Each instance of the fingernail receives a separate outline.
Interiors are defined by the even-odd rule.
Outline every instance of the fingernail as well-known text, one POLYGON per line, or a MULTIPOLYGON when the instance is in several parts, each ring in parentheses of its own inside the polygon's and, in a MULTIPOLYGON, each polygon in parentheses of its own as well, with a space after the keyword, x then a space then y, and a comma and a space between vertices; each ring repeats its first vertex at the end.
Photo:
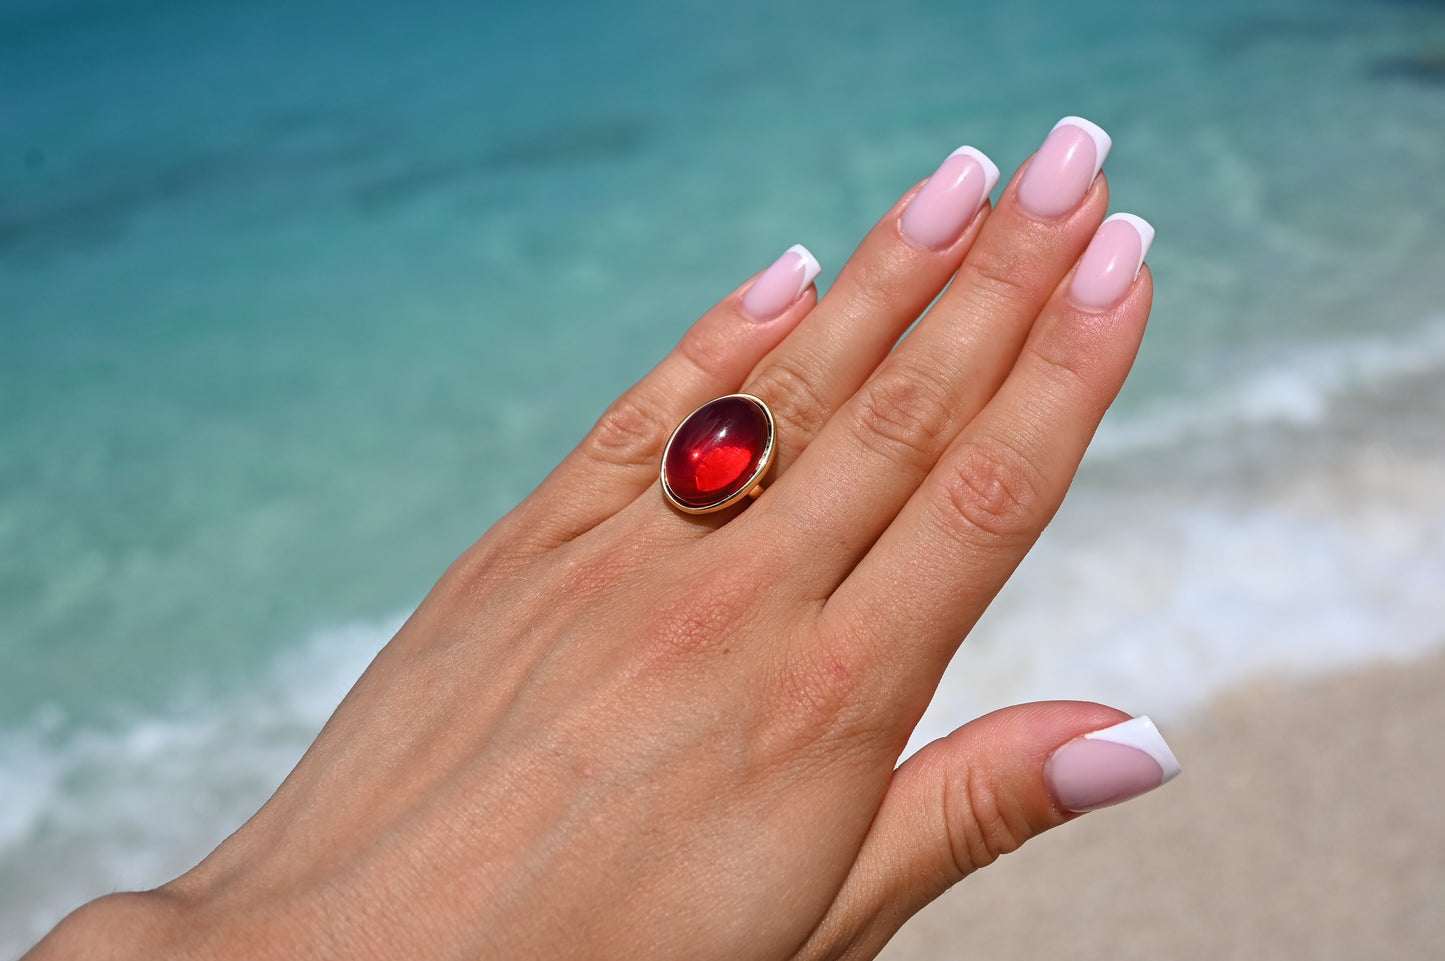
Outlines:
POLYGON ((1112 143, 1111 138, 1102 128, 1083 118, 1069 116, 1058 122, 1031 161, 1018 188, 1017 196, 1020 206, 1037 217, 1050 218, 1060 217, 1074 209, 1084 197, 1103 165, 1112 143))
POLYGON ((1149 718, 1142 716, 1071 740, 1056 750, 1046 763, 1045 778, 1053 797, 1061 809, 1077 813, 1087 812, 1122 802, 1157 788, 1180 773, 1181 767, 1167 743, 1149 718))
POLYGON ((1146 220, 1128 213, 1119 213, 1110 216, 1101 224, 1080 260, 1067 294, 1077 306, 1090 311, 1102 311, 1113 307, 1122 299, 1138 276, 1155 235, 1155 230, 1146 220))
POLYGON ((939 251, 952 245, 983 204, 997 183, 1000 175, 999 168, 984 154, 971 146, 964 146, 950 154, 909 203, 901 218, 900 227, 905 238, 914 245, 939 251))
POLYGON ((754 320, 761 322, 772 320, 783 313, 808 287, 821 271, 820 265, 808 249, 802 245, 794 245, 782 254, 754 283, 743 296, 741 306, 744 313, 754 320))

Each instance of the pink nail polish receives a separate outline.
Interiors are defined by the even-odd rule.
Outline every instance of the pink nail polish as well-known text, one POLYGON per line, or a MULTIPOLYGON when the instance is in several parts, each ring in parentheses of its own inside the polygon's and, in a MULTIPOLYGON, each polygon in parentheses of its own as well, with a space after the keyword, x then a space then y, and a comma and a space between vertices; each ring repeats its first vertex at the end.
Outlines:
POLYGON ((1058 806, 1064 810, 1081 813, 1116 804, 1155 789, 1179 774, 1181 767, 1167 743, 1149 718, 1141 716, 1071 740, 1056 750, 1046 763, 1045 779, 1058 806))
POLYGON ((772 320, 782 314, 812 283, 821 271, 819 263, 804 245, 794 245, 784 252, 753 284, 745 293, 741 303, 742 311, 752 319, 761 322, 772 320))
POLYGON ((1070 285, 1068 296, 1077 306, 1090 311, 1109 310, 1123 298, 1138 275, 1155 234, 1154 228, 1146 221, 1132 214, 1120 213, 1112 215, 1101 224, 1081 258, 1070 285))
POLYGON ((940 251, 953 244, 981 207, 999 179, 999 169, 986 155, 972 147, 964 146, 950 154, 909 203, 900 220, 900 228, 905 238, 913 245, 940 251))
POLYGON ((1102 167, 1113 141, 1102 128, 1080 117, 1066 117, 1057 123, 1030 163, 1017 190, 1019 206, 1036 217, 1049 218, 1061 217, 1074 209, 1084 197, 1102 167))

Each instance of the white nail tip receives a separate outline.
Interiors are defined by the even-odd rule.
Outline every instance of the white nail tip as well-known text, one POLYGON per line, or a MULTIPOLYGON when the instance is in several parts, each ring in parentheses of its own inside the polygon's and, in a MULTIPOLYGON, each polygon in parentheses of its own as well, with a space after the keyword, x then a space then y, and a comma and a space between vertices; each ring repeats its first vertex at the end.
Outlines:
POLYGON ((1085 734, 1084 739, 1107 741, 1139 750, 1151 756, 1159 765, 1163 773, 1161 784, 1168 782, 1181 772, 1182 767, 1167 743, 1150 718, 1146 716, 1140 716, 1120 723, 1111 727, 1085 734))
POLYGON ((1112 146, 1112 139, 1107 132, 1096 124, 1084 118, 1075 116, 1068 116, 1056 123, 1053 129, 1067 125, 1075 126, 1087 133, 1093 141, 1096 148, 1094 170, 1094 176, 1098 175, 1112 146))
POLYGON ((1000 179, 1001 172, 995 163, 983 152, 971 146, 963 146, 950 153, 950 157, 963 155, 972 158, 979 164, 985 175, 985 188, 983 192, 985 197, 990 195, 1000 179))
POLYGON ((1155 229, 1149 222, 1138 216, 1128 213, 1116 213, 1106 218, 1105 224, 1117 220, 1127 223, 1135 230, 1139 237, 1141 245, 1138 261, 1134 275, 1136 279, 1141 270, 1146 257, 1155 237, 1155 229))
POLYGON ((812 253, 804 245, 796 244, 787 249, 786 253, 795 253, 800 257, 804 269, 803 276, 798 292, 800 295, 814 281, 821 272, 821 266, 812 253))

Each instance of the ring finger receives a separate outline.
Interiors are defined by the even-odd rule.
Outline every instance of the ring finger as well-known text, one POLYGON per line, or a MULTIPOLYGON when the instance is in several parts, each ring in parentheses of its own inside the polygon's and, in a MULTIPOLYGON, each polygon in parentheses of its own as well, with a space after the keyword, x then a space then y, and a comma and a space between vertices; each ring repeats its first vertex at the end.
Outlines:
MULTIPOLYGON (((765 401, 776 423, 774 460, 769 484, 778 480, 836 412, 873 373, 908 328, 952 278, 985 223, 988 196, 998 179, 998 169, 984 154, 972 147, 963 147, 949 155, 930 179, 904 196, 872 229, 846 264, 829 292, 792 334, 762 360, 742 384, 741 390, 765 401)), ((684 537, 697 536, 726 522, 727 514, 705 521, 658 509, 662 500, 649 490, 638 505, 645 516, 684 537)), ((753 289, 768 282, 765 274, 753 289)))
MULTIPOLYGON (((563 542, 603 522, 656 483, 657 458, 671 428, 692 409, 712 397, 742 390, 764 399, 775 413, 778 445, 771 478, 779 476, 843 401, 852 394, 954 274, 980 228, 988 195, 999 179, 996 165, 975 148, 963 147, 951 154, 928 181, 906 195, 876 225, 844 267, 825 300, 813 308, 811 282, 819 268, 805 248, 792 247, 775 264, 705 315, 664 362, 620 398, 538 492, 538 518, 523 525, 552 542, 563 542), (756 330, 766 330, 769 350, 763 355, 756 330), (753 367, 744 377, 739 360, 753 367)), ((693 520, 682 522, 682 531, 707 530, 693 520)), ((661 503, 654 490, 644 497, 653 508, 661 503)))

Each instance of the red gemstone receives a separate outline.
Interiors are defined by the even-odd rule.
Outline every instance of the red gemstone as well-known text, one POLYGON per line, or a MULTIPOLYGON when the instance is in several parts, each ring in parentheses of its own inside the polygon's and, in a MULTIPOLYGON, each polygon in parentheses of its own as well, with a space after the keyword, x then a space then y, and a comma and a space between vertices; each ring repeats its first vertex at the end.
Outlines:
POLYGON ((675 431, 664 456, 663 477, 667 489, 673 498, 685 507, 702 510, 722 505, 750 489, 756 482, 771 452, 772 428, 770 416, 759 402, 747 396, 731 395, 713 400, 690 415, 675 431))

